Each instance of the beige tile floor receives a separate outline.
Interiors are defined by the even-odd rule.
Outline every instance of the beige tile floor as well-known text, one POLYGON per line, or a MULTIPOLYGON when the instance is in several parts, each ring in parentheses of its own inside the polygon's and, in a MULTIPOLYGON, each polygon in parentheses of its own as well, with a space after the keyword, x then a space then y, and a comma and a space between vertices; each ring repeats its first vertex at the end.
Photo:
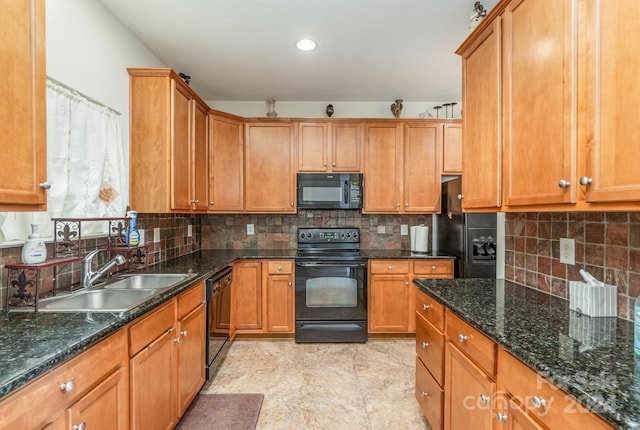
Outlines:
POLYGON ((265 397, 257 426, 258 430, 300 429, 309 430, 390 430, 430 429, 414 397, 415 351, 415 339, 395 339, 391 340, 370 340, 365 344, 297 344, 292 340, 242 340, 233 342, 226 359, 214 379, 205 385, 202 392, 219 393, 263 393, 265 397))

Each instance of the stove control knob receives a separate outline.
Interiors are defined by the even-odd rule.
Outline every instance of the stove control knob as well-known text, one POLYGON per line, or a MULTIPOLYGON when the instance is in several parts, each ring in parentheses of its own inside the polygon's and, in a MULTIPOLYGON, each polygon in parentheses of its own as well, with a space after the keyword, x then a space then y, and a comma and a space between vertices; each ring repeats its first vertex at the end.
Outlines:
POLYGON ((354 231, 352 235, 354 239, 357 239, 358 235, 358 232, 356 231, 354 231))

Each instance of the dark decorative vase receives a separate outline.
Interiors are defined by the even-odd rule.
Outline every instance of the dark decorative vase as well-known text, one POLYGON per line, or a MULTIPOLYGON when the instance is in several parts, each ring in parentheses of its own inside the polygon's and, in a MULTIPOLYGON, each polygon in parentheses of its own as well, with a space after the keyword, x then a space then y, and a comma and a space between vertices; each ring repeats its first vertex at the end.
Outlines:
POLYGON ((326 113, 329 118, 333 115, 334 111, 334 108, 332 104, 328 104, 326 108, 326 113))
POLYGON ((396 99, 394 103, 391 104, 390 108, 392 113, 395 118, 399 118, 403 107, 403 99, 396 99))

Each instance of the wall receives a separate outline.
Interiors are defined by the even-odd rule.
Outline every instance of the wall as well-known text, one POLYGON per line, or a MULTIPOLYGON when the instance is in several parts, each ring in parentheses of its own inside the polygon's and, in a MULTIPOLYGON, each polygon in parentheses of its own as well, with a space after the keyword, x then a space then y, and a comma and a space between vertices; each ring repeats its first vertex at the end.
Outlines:
POLYGON ((505 225, 505 278, 546 292, 553 295, 568 299, 568 280, 582 280, 578 271, 583 268, 599 279, 618 287, 618 316, 625 319, 633 320, 633 308, 635 297, 640 296, 640 212, 571 212, 569 213, 507 213, 505 225), (560 264, 559 238, 575 238, 575 265, 560 264))
POLYGON ((300 210, 298 214, 282 215, 203 215, 201 219, 202 249, 297 249, 297 228, 302 227, 359 227, 361 235, 361 249, 410 249, 409 236, 400 236, 400 224, 415 225, 423 224, 431 227, 431 215, 365 215, 358 211, 344 210, 300 210), (246 224, 254 224, 256 234, 250 236, 246 234, 246 224))
MULTIPOLYGON (((334 107, 334 113, 332 118, 393 118, 389 105, 395 101, 391 100, 387 102, 336 102, 316 101, 298 102, 276 101, 275 110, 280 118, 294 117, 311 118, 326 118, 326 106, 331 103, 334 107)), ((265 101, 207 101, 208 105, 214 109, 245 117, 266 117, 267 105, 265 101)), ((399 118, 419 118, 419 114, 429 111, 433 117, 445 118, 445 108, 440 109, 438 113, 433 107, 442 103, 453 102, 448 100, 441 102, 403 102, 403 109, 399 118)), ((461 118, 461 103, 456 100, 457 104, 452 108, 447 108, 449 118, 461 118)))

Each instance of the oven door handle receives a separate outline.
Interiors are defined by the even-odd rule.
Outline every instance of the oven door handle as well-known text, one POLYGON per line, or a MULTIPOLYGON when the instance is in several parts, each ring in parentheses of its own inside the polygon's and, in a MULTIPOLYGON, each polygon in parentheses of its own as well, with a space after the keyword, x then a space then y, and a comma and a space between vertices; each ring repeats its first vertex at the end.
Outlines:
POLYGON ((367 262, 296 262, 295 265, 302 267, 322 267, 326 266, 339 267, 367 267, 367 262))

